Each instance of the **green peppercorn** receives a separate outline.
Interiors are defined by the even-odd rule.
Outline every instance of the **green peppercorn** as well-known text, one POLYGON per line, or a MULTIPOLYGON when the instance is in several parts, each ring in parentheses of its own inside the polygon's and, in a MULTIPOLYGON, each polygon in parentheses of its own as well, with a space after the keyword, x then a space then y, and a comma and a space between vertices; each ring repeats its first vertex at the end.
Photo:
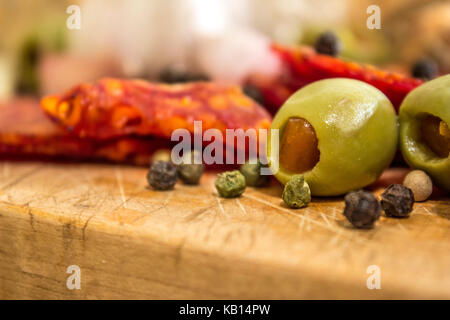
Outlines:
POLYGON ((171 162, 167 161, 159 161, 152 164, 148 172, 147 176, 148 184, 156 190, 168 190, 173 188, 176 183, 177 179, 177 171, 175 166, 171 162))
POLYGON ((188 154, 183 156, 182 163, 178 165, 177 169, 179 178, 183 183, 193 185, 198 184, 201 177, 204 171, 204 167, 202 163, 198 164, 194 163, 195 158, 200 156, 197 151, 193 151, 188 154))
POLYGON ((306 206, 311 200, 311 195, 309 186, 305 180, 303 175, 295 175, 287 182, 285 186, 282 194, 282 198, 286 204, 290 208, 301 208, 306 206))
POLYGON ((240 167, 240 171, 244 176, 246 180, 246 184, 249 186, 256 187, 261 187, 267 184, 269 180, 269 176, 267 175, 261 175, 261 171, 262 165, 258 159, 256 164, 252 164, 249 162, 247 162, 240 167))
POLYGON ((163 161, 167 162, 167 161, 171 162, 171 150, 167 149, 159 149, 152 155, 150 163, 155 163, 159 161, 163 161))
POLYGON ((231 198, 240 196, 244 191, 246 187, 245 178, 238 170, 234 170, 219 174, 215 182, 215 186, 220 196, 226 198, 231 198))

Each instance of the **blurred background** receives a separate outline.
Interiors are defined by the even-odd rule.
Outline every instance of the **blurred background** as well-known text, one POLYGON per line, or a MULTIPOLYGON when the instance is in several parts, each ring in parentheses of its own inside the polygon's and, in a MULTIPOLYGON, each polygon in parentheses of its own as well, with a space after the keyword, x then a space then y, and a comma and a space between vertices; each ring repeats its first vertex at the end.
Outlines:
POLYGON ((434 59, 442 73, 450 72, 450 0, 398 0, 394 1, 356 0, 81 0, 77 1, 45 0, 0 0, 0 99, 19 94, 43 95, 62 91, 80 81, 91 81, 103 76, 137 77, 156 81, 173 76, 173 71, 226 82, 240 83, 251 72, 274 74, 280 66, 269 47, 271 42, 312 45, 320 32, 331 30, 340 38, 343 47, 341 58, 348 60, 373 64, 408 74, 413 63, 422 58, 434 59), (370 30, 366 27, 367 7, 374 4, 381 8, 381 30, 370 30), (81 29, 69 29, 66 24, 71 14, 66 11, 70 5, 79 5, 81 29))

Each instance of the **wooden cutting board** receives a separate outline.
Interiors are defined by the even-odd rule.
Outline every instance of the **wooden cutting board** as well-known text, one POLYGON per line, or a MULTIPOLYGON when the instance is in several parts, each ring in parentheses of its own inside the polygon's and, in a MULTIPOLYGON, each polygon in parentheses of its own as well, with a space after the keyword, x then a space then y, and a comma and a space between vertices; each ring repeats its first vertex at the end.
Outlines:
POLYGON ((0 162, 0 298, 75 298, 118 298, 195 299, 274 298, 281 299, 306 298, 450 298, 450 199, 443 198, 416 204, 409 219, 382 218, 373 230, 355 230, 343 219, 343 198, 315 199, 307 209, 289 210, 281 204, 281 186, 274 181, 270 187, 259 189, 248 188, 243 196, 237 199, 220 199, 214 192, 214 174, 203 175, 200 186, 177 185, 174 191, 158 192, 146 188, 146 168, 97 164, 62 164, 31 162, 0 162), (67 285, 67 268, 73 264, 80 268, 81 289, 68 290, 67 285), (378 267, 381 289, 367 289, 368 266, 378 267))

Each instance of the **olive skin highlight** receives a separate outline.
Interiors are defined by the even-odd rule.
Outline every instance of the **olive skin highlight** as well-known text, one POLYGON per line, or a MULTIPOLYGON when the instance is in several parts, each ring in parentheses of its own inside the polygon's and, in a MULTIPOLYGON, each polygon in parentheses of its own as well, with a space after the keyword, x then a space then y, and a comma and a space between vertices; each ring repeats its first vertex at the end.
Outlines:
POLYGON ((313 196, 332 196, 341 195, 353 190, 362 188, 374 182, 389 165, 394 157, 397 146, 398 136, 398 127, 396 115, 392 104, 384 94, 374 87, 361 81, 351 79, 336 78, 318 81, 301 88, 288 99, 274 117, 268 139, 267 146, 267 158, 276 178, 284 184, 295 174, 302 173, 310 188, 313 196), (274 162, 278 160, 272 157, 271 135, 273 129, 279 129, 280 141, 283 136, 283 131, 290 118, 299 118, 307 120, 312 126, 317 137, 320 155, 317 163, 313 168, 305 172, 291 172, 280 166, 277 171, 274 162))

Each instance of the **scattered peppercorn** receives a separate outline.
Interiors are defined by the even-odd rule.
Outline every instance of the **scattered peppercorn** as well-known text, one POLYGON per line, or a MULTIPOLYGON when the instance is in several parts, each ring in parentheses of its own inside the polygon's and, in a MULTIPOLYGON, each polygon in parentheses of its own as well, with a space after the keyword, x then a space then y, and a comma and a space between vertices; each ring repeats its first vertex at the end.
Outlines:
POLYGON ((147 178, 149 185, 156 190, 168 190, 173 188, 176 183, 177 179, 177 171, 175 166, 171 162, 167 161, 159 161, 152 164, 149 171, 148 170, 147 178))
POLYGON ((226 198, 231 198, 240 196, 244 192, 246 187, 245 178, 238 170, 232 170, 234 171, 229 171, 219 174, 215 182, 215 186, 220 196, 226 198))
POLYGON ((246 85, 243 87, 243 91, 247 96, 251 98, 255 101, 262 105, 264 105, 264 98, 261 92, 257 87, 250 85, 246 85))
MULTIPOLYGON (((177 169, 180 180, 185 184, 193 185, 198 184, 201 177, 204 171, 204 167, 202 163, 195 163, 195 158, 200 156, 198 152, 194 151, 187 154, 183 156, 182 163, 178 165, 177 169)), ((198 159, 201 161, 201 158, 198 159)))
POLYGON ((287 182, 285 186, 282 194, 282 198, 286 204, 290 208, 299 208, 306 207, 311 200, 311 194, 309 186, 305 180, 303 175, 299 174, 300 175, 295 175, 287 182))
POLYGON ((354 227, 359 228, 367 229, 372 228, 374 224, 379 218, 381 214, 381 205, 373 194, 369 192, 362 190, 349 192, 344 198, 345 204, 344 215, 354 227))
POLYGON ((256 163, 253 164, 248 161, 240 167, 240 171, 244 176, 246 180, 246 184, 249 186, 256 187, 261 187, 267 184, 269 180, 270 179, 268 175, 261 175, 261 169, 263 166, 259 160, 256 160, 256 163))
POLYGON ((153 154, 151 158, 150 163, 155 163, 159 161, 167 161, 171 162, 171 150, 167 149, 159 149, 153 154))
POLYGON ((411 189, 407 187, 400 184, 393 184, 384 191, 381 196, 381 204, 387 216, 392 217, 407 217, 412 210, 413 205, 414 201, 414 195, 411 189))
POLYGON ((411 189, 414 195, 415 201, 425 201, 431 195, 432 191, 432 180, 424 171, 420 170, 413 170, 407 174, 403 182, 403 185, 411 189))
POLYGON ((436 77, 438 73, 438 67, 436 63, 432 60, 428 59, 421 59, 415 63, 412 69, 412 73, 413 77, 418 78, 420 78, 430 80, 436 77))
POLYGON ((210 81, 209 77, 203 74, 194 73, 175 69, 176 68, 172 68, 168 67, 170 68, 166 68, 160 73, 159 77, 159 81, 166 83, 172 84, 175 83, 183 83, 197 81, 210 81))
POLYGON ((340 53, 341 49, 341 45, 339 40, 336 35, 332 32, 331 31, 327 31, 327 32, 322 33, 318 38, 315 44, 315 49, 317 53, 325 54, 328 55, 332 56, 336 56, 340 53))

